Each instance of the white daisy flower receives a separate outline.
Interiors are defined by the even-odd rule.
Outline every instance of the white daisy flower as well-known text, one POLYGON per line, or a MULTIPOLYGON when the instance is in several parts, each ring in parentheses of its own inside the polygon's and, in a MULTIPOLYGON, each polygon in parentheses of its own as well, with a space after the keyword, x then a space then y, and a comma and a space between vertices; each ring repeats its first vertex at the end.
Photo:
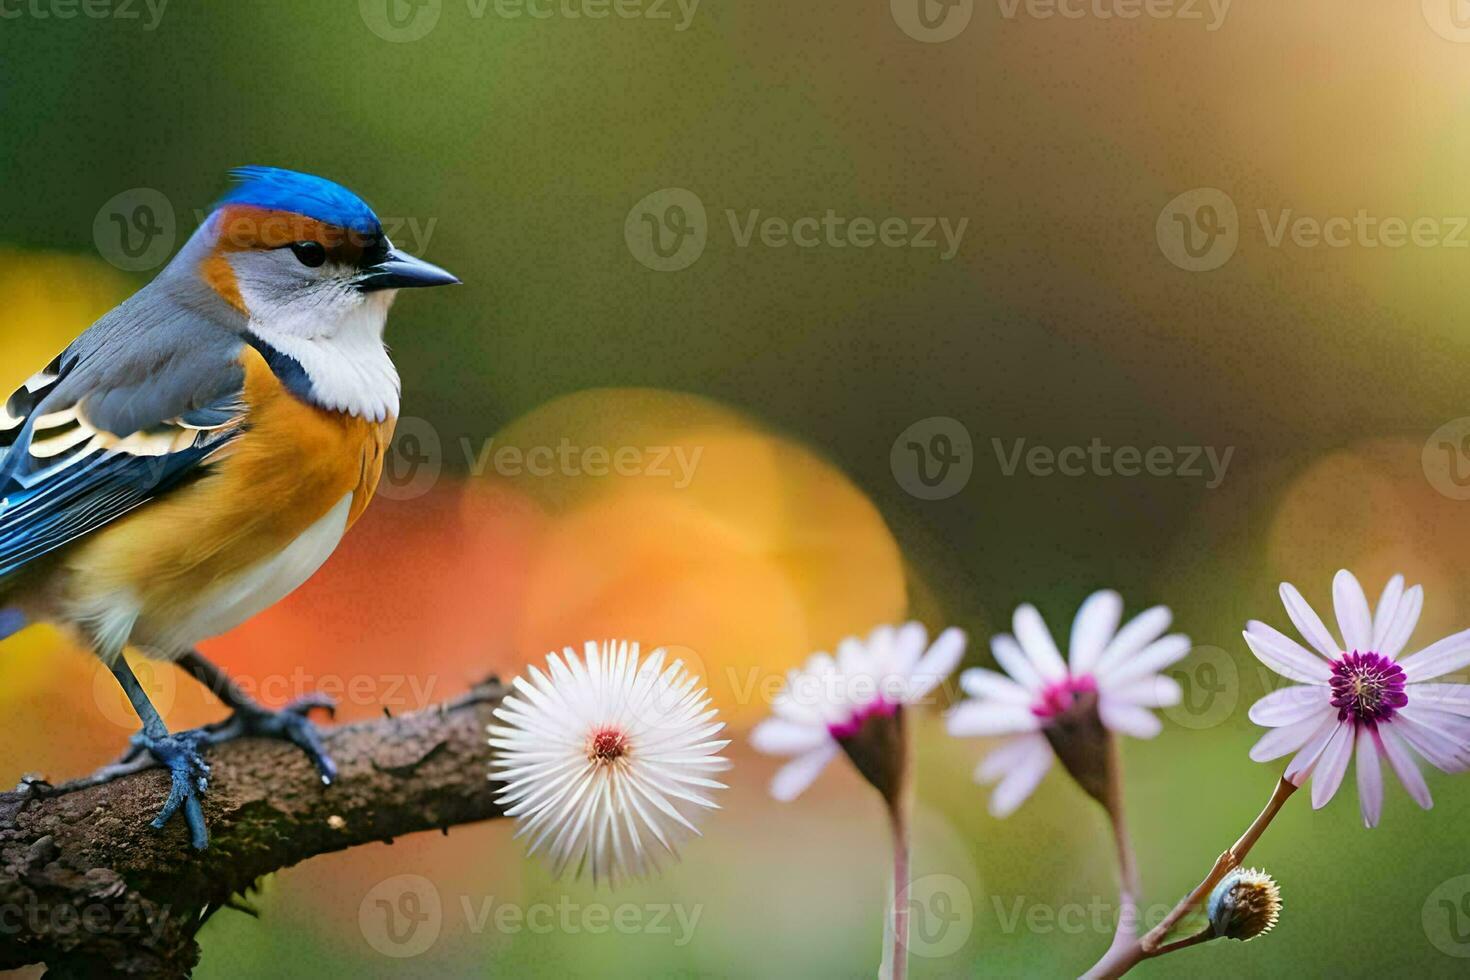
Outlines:
POLYGON ((954 627, 944 631, 926 651, 927 631, 923 625, 914 621, 901 627, 878 626, 865 641, 854 636, 840 642, 835 658, 824 652, 812 655, 802 669, 789 671, 785 685, 772 702, 773 716, 759 724, 751 734, 751 744, 762 753, 797 757, 777 772, 770 789, 776 799, 788 802, 801 794, 840 751, 847 750, 860 771, 887 797, 891 797, 904 762, 896 756, 902 740, 885 721, 898 719, 902 707, 922 702, 959 664, 965 648, 964 634, 954 627))
POLYGON ((1161 605, 1143 612, 1119 629, 1124 602, 1115 591, 1097 591, 1083 603, 1073 622, 1068 657, 1064 660, 1039 612, 1029 604, 1018 607, 1013 616, 1013 634, 999 634, 990 641, 993 654, 1005 673, 975 667, 960 675, 961 688, 973 697, 952 709, 947 719, 950 734, 962 737, 1011 736, 976 768, 978 781, 999 783, 990 799, 990 812, 999 818, 1010 815, 1032 794, 1059 755, 1082 787, 1100 800, 1106 730, 1145 739, 1158 735, 1163 725, 1149 709, 1179 703, 1181 686, 1160 671, 1188 655, 1191 641, 1182 634, 1163 635, 1173 619, 1169 610, 1161 605))
POLYGON ((517 836, 532 836, 529 854, 545 846, 557 877, 569 870, 615 885, 658 869, 661 851, 677 857, 677 843, 699 833, 693 819, 705 809, 717 809, 710 792, 726 787, 708 777, 731 767, 718 753, 730 743, 716 737, 724 728, 704 691, 678 660, 665 667, 662 648, 641 661, 637 643, 586 643, 584 664, 573 649, 547 655, 548 674, 531 665, 494 713, 502 723, 489 726, 490 744, 496 751, 489 778, 506 784, 497 800, 518 823, 517 836))
POLYGON ((1341 569, 1333 581, 1333 600, 1341 643, 1294 587, 1284 582, 1279 590, 1288 615, 1311 651, 1263 622, 1250 621, 1243 636, 1255 656, 1278 674, 1300 683, 1270 693, 1250 708, 1250 720, 1271 730, 1251 749, 1251 758, 1262 763, 1296 752, 1284 776, 1298 787, 1311 777, 1313 808, 1323 807, 1342 785, 1350 759, 1356 756, 1360 808, 1366 826, 1376 826, 1384 803, 1381 760, 1385 760, 1413 799, 1427 810, 1433 801, 1413 754, 1417 753, 1440 770, 1452 773, 1470 770, 1470 684, 1426 683, 1470 665, 1470 629, 1442 639, 1399 661, 1417 623, 1424 600, 1420 585, 1405 589, 1402 575, 1391 578, 1372 612, 1362 587, 1350 572, 1341 569))

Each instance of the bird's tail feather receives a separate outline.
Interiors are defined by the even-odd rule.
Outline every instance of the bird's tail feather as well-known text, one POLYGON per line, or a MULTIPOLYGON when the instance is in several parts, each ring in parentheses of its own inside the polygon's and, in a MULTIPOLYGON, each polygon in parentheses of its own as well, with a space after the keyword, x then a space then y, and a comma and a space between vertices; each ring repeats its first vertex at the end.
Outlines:
POLYGON ((25 616, 17 609, 0 609, 0 640, 3 640, 25 628, 27 624, 25 616))

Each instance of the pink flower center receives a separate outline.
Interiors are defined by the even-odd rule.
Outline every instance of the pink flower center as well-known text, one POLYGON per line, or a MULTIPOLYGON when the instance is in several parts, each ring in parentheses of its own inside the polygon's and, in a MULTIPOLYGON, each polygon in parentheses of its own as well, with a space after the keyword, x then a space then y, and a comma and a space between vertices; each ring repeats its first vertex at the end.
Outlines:
POLYGON ((1097 682, 1091 675, 1069 676, 1049 684, 1041 691, 1038 701, 1031 706, 1032 713, 1037 717, 1044 720, 1050 720, 1066 713, 1076 706, 1079 699, 1085 695, 1097 694, 1097 682))
POLYGON ((859 709, 847 721, 829 726, 829 733, 834 739, 842 740, 854 737, 859 733, 868 719, 876 716, 891 717, 899 706, 879 696, 879 699, 859 709))
POLYGON ((593 733, 588 742, 588 755, 591 760, 604 763, 610 763, 624 756, 628 747, 626 735, 620 730, 612 728, 602 728, 593 733))
POLYGON ((1406 680, 1402 667, 1377 652, 1347 653, 1333 663, 1330 684, 1332 704, 1339 709, 1339 721, 1352 719, 1358 723, 1376 726, 1379 722, 1390 721, 1399 709, 1407 705, 1406 680))

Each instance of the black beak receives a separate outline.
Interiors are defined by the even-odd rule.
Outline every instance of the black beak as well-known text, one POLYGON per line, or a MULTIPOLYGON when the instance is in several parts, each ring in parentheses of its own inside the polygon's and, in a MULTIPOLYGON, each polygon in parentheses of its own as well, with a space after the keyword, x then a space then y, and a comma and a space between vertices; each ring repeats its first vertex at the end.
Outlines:
POLYGON ((387 254, 381 261, 365 270, 356 280, 357 286, 363 293, 391 289, 428 287, 459 284, 460 280, 446 270, 391 247, 387 254))

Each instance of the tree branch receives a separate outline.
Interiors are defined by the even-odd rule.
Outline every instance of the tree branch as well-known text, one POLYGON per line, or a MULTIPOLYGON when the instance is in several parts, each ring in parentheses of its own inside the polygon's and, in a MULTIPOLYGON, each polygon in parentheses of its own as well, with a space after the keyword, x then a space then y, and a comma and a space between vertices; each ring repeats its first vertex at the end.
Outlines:
POLYGON ((458 700, 411 715, 337 727, 324 733, 325 743, 342 771, 333 786, 323 787, 314 768, 296 746, 272 741, 240 740, 210 750, 211 782, 203 803, 213 839, 207 852, 192 851, 181 818, 159 832, 148 827, 167 794, 170 780, 162 769, 148 770, 103 784, 68 791, 31 786, 0 795, 0 970, 44 962, 54 977, 186 976, 200 958, 195 936, 204 919, 223 906, 235 906, 260 877, 312 857, 419 831, 442 829, 501 816, 487 772, 486 724, 507 690, 493 677, 458 700))

